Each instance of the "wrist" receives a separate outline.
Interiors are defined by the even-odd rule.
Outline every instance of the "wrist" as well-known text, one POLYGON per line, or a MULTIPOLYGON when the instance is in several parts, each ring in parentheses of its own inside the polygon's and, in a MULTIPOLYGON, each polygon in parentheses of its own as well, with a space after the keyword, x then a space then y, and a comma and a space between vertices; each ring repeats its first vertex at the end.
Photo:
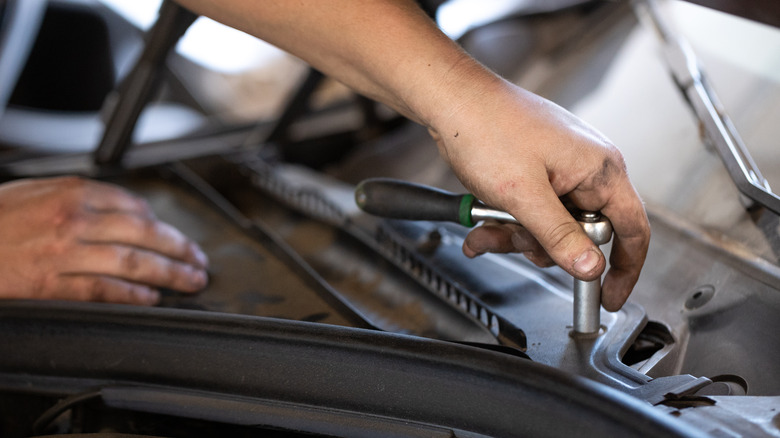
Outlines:
POLYGON ((493 107, 509 94, 508 90, 514 86, 492 72, 462 51, 459 56, 451 61, 442 71, 430 75, 426 84, 420 86, 421 92, 412 93, 413 98, 409 105, 414 111, 420 122, 448 143, 453 140, 464 139, 462 135, 490 121, 484 119, 494 113, 493 107))

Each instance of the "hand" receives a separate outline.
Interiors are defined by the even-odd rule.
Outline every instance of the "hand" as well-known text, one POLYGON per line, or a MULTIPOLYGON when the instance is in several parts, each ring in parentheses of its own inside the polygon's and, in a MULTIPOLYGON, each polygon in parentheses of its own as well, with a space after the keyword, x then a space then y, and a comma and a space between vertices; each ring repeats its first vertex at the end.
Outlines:
POLYGON ((492 206, 507 211, 524 224, 529 233, 493 228, 477 230, 465 241, 464 252, 471 256, 487 251, 513 249, 531 253, 531 259, 544 265, 551 260, 579 279, 595 279, 607 266, 603 254, 587 237, 558 199, 566 194, 579 208, 602 211, 612 222, 615 232, 611 256, 611 267, 603 283, 602 303, 608 311, 620 308, 632 290, 644 262, 649 240, 649 226, 643 206, 627 177, 621 154, 597 131, 558 106, 501 79, 464 53, 410 0, 375 0, 356 7, 354 1, 251 2, 238 0, 176 0, 195 11, 256 36, 289 51, 361 93, 386 104, 415 121, 427 126, 439 145, 441 155, 450 163, 459 179, 475 195, 492 206))
POLYGON ((65 300, 98 301, 152 305, 159 301, 158 286, 193 293, 207 284, 206 268, 208 261, 197 245, 171 226, 157 220, 145 201, 116 186, 73 177, 21 180, 0 185, 0 298, 61 299, 65 300))
POLYGON ((611 220, 614 230, 610 269, 603 281, 602 303, 605 309, 615 311, 623 305, 638 279, 648 249, 650 230, 644 207, 628 178, 622 156, 608 140, 594 129, 560 107, 509 83, 499 80, 491 83, 440 123, 441 129, 432 130, 442 154, 468 189, 487 204, 509 212, 526 227, 490 223, 472 231, 465 240, 463 250, 467 256, 473 257, 485 252, 523 252, 538 266, 549 266, 555 263, 579 280, 596 279, 606 267, 605 258, 563 206, 559 198, 565 196, 579 208, 594 211, 599 210, 611 220))

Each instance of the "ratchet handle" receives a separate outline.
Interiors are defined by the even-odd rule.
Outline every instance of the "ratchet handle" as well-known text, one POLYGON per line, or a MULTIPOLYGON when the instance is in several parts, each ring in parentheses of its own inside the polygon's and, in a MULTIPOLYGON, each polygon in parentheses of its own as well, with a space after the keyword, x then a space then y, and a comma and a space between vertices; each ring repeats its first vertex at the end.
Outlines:
POLYGON ((362 181, 355 190, 355 201, 362 210, 373 215, 396 219, 412 220, 445 221, 454 222, 469 227, 475 226, 470 213, 475 200, 474 196, 470 194, 457 194, 430 187, 399 180, 384 178, 373 178, 362 181))

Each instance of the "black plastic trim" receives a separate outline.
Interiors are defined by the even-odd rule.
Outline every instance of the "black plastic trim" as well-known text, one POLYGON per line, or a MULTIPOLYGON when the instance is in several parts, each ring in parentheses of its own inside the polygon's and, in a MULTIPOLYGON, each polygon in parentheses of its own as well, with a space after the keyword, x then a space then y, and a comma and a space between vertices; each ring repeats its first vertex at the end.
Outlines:
MULTIPOLYGON (((83 379, 85 385, 161 387, 167 390, 217 394, 244 402, 256 400, 259 405, 300 406, 303 417, 308 409, 320 416, 326 414, 377 417, 420 424, 433 430, 448 429, 499 437, 608 436, 698 436, 698 431, 642 402, 598 383, 523 359, 467 346, 420 338, 367 330, 229 314, 102 304, 12 301, 0 303, 0 386, 17 391, 42 391, 83 379)), ((345 423, 344 430, 328 430, 337 435, 354 436, 345 423)))

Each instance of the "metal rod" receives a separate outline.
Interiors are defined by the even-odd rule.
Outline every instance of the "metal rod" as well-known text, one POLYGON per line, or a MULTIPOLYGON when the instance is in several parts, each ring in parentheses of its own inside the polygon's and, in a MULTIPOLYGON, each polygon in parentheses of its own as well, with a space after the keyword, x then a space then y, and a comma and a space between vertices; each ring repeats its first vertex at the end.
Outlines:
POLYGON ((166 0, 161 5, 158 19, 148 36, 147 42, 141 55, 132 70, 124 80, 117 93, 106 99, 108 118, 102 138, 94 153, 94 162, 100 165, 118 165, 132 142, 132 136, 139 116, 154 92, 162 76, 168 54, 188 28, 198 16, 170 0, 166 0))
POLYGON ((751 209, 761 205, 780 215, 780 196, 772 192, 768 182, 762 174, 714 91, 710 86, 706 75, 691 46, 680 35, 673 31, 661 15, 656 2, 651 0, 635 0, 633 4, 638 18, 657 34, 661 41, 664 57, 672 77, 685 97, 694 114, 700 122, 707 137, 718 154, 729 175, 742 195, 745 207, 751 209))
POLYGON ((577 333, 589 334, 598 332, 600 325, 601 280, 600 278, 592 281, 586 281, 575 279, 573 292, 574 296, 573 313, 573 330, 577 333))
POLYGON ((491 219, 506 223, 511 223, 521 225, 515 218, 508 213, 488 206, 479 201, 475 201, 471 210, 471 216, 474 223, 479 222, 487 219, 491 219))

